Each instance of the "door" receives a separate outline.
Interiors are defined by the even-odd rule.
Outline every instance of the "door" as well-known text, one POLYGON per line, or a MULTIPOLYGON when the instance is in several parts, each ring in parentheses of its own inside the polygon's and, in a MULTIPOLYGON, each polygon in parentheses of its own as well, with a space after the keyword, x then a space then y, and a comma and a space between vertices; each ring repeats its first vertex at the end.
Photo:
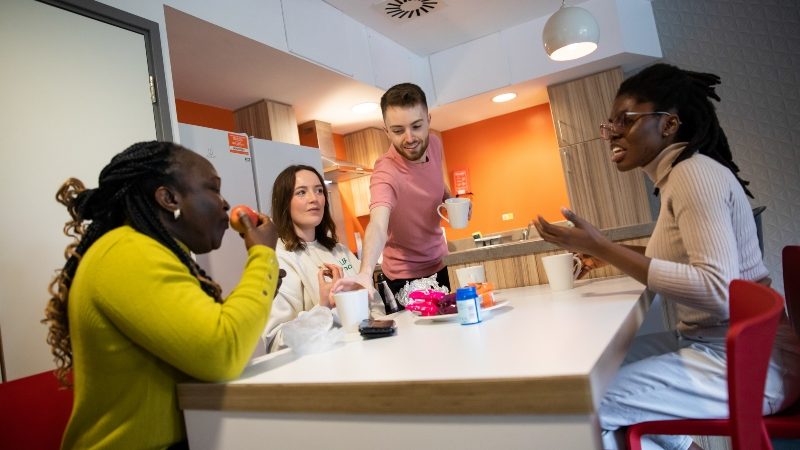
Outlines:
POLYGON ((40 323, 49 297, 48 286, 56 270, 64 265, 64 249, 70 240, 61 232, 68 217, 66 209, 55 201, 55 192, 67 177, 78 177, 89 187, 96 187, 100 170, 114 155, 134 142, 154 139, 159 135, 171 136, 155 118, 150 92, 148 43, 142 34, 43 3, 26 0, 4 0, 0 5, 0 96, 4 100, 0 113, 0 200, 6 217, 0 223, 3 250, 0 259, 0 324, 7 379, 13 379, 54 368, 53 358, 46 343, 47 327, 40 323))

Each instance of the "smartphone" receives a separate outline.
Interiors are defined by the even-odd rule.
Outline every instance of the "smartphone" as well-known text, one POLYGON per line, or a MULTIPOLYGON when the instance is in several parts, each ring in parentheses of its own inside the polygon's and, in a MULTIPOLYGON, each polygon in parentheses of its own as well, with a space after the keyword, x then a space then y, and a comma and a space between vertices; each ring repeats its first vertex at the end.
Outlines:
POLYGON ((387 320, 365 319, 359 324, 359 333, 366 338, 383 337, 393 335, 396 331, 396 324, 394 320, 387 320))

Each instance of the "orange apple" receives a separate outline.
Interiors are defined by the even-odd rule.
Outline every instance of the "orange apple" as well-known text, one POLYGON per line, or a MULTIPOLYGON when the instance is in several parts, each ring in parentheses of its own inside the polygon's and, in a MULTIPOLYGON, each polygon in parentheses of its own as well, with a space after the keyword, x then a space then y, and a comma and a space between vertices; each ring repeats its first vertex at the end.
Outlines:
POLYGON ((248 217, 252 225, 254 226, 258 225, 259 219, 258 215, 254 210, 249 207, 245 205, 237 205, 232 208, 230 212, 230 222, 231 226, 236 232, 241 233, 245 233, 245 228, 243 224, 240 219, 240 212, 245 213, 248 217))

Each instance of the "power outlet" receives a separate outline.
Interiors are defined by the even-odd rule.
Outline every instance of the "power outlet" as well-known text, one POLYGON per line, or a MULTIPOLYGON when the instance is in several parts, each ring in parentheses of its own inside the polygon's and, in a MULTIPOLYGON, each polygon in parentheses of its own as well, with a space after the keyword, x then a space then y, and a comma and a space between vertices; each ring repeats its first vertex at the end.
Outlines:
POLYGON ((503 213, 501 217, 502 219, 502 221, 509 221, 514 219, 514 214, 512 213, 503 213))

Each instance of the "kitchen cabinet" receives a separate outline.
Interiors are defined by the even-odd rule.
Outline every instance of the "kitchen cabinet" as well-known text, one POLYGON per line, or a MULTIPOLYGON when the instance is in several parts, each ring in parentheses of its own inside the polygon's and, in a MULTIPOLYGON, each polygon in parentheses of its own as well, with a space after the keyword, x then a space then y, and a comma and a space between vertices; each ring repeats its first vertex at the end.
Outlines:
POLYGON ((234 111, 235 130, 256 138, 300 145, 297 123, 293 107, 285 104, 268 100, 261 100, 257 102, 234 111))
MULTIPOLYGON (((344 136, 346 159, 350 161, 372 169, 376 160, 385 153, 390 144, 385 131, 377 128, 368 128, 344 136)), ((350 183, 353 197, 353 211, 355 216, 369 215, 369 206, 370 196, 369 189, 370 177, 364 176, 343 183, 350 183)))
POLYGON ((313 120, 304 123, 298 126, 301 145, 319 148, 322 155, 332 159, 336 159, 336 153, 331 124, 317 120, 313 120))
POLYGON ((611 160, 608 144, 599 137, 599 124, 606 119, 622 77, 621 68, 616 68, 579 79, 548 87, 548 94, 571 207, 576 213, 600 228, 609 228, 646 223, 652 220, 643 173, 638 170, 619 172, 611 160))

